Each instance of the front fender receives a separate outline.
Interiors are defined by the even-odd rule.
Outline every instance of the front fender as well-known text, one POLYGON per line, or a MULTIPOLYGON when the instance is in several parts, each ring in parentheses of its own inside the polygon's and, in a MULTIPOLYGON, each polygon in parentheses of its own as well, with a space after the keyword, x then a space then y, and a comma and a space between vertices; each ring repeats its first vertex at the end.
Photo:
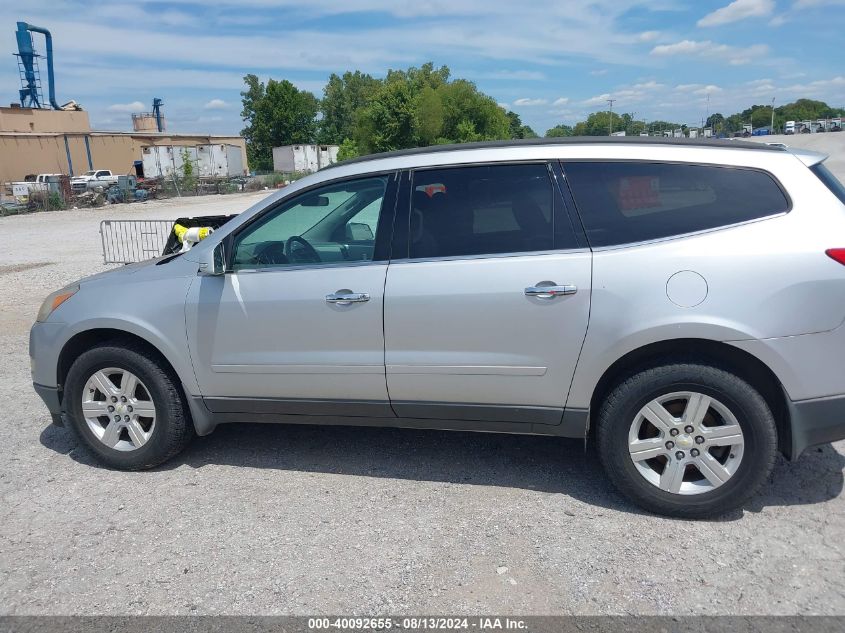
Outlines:
POLYGON ((82 284, 78 293, 59 307, 44 325, 53 331, 50 354, 39 354, 43 363, 45 355, 53 357, 44 371, 53 373, 38 381, 44 384, 56 384, 59 355, 68 342, 77 335, 95 330, 113 330, 133 335, 147 342, 158 350, 171 365, 189 394, 200 394, 193 368, 187 343, 185 316, 185 300, 192 278, 187 276, 155 276, 147 279, 137 274, 129 276, 104 277, 96 282, 82 284))

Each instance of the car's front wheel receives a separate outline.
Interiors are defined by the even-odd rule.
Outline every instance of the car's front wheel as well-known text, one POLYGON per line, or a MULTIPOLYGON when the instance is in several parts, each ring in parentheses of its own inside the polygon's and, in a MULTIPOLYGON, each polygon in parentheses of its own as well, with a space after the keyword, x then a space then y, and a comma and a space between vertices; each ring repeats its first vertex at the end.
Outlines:
POLYGON ((643 370, 625 379, 613 388, 600 409, 596 429, 600 458, 609 477, 618 489, 642 507, 660 514, 689 518, 716 516, 741 506, 765 481, 773 466, 777 443, 775 422, 769 406, 757 390, 736 375, 716 366, 693 363, 675 363, 643 370))
POLYGON ((131 345, 105 344, 89 350, 79 356, 69 370, 64 391, 65 406, 71 425, 88 449, 107 465, 124 470, 136 470, 150 468, 170 459, 185 447, 193 435, 193 427, 176 380, 156 356, 144 348, 131 345))

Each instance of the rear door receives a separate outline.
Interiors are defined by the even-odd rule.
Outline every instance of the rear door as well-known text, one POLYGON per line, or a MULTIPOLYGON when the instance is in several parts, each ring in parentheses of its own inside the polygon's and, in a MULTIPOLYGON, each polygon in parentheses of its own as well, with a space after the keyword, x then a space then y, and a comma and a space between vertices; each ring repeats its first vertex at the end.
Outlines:
POLYGON ((549 165, 542 162, 449 167, 413 170, 398 205, 393 251, 385 289, 385 340, 387 383, 391 404, 400 417, 559 424, 588 323, 591 286, 591 253, 578 240, 549 165))

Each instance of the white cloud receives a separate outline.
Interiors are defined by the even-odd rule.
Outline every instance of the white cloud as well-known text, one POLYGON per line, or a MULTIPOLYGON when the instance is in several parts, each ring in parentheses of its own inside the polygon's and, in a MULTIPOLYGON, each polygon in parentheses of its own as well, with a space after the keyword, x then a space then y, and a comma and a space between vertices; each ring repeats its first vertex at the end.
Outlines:
POLYGON ((593 106, 606 104, 609 99, 611 99, 611 95, 609 93, 605 93, 600 95, 595 96, 584 101, 583 104, 587 106, 593 106))
POLYGON ((828 79, 818 80, 803 84, 796 84, 785 89, 794 94, 800 94, 803 96, 817 96, 832 88, 841 94, 845 86, 845 76, 838 76, 828 79))
POLYGON ((788 18, 786 14, 780 14, 775 16, 769 21, 769 25, 774 27, 778 27, 788 22, 788 18))
POLYGON ((537 106, 544 105, 548 104, 548 100, 540 98, 521 98, 514 101, 513 106, 537 106))
POLYGON ((598 69, 590 72, 591 75, 596 76, 602 76, 607 74, 607 69, 598 69))
POLYGON ((507 110, 509 110, 510 107, 508 103, 500 102, 498 102, 497 105, 501 108, 507 110))
POLYGON ((753 17, 765 16, 771 14, 775 7, 774 0, 735 0, 726 6, 718 9, 700 19, 696 24, 700 27, 708 27, 717 26, 734 22, 753 17))
POLYGON ((680 54, 695 54, 702 53, 714 45, 709 41, 704 41, 684 40, 676 43, 660 45, 654 47, 651 52, 652 55, 663 56, 670 56, 680 54))
POLYGON ((145 107, 144 103, 138 101, 134 101, 134 102, 122 104, 113 104, 107 107, 107 111, 113 112, 130 113, 143 111, 145 107))
POLYGON ((745 64, 768 53, 768 45, 757 44, 746 47, 737 47, 716 43, 709 40, 700 41, 692 40, 685 40, 675 43, 655 46, 650 53, 655 56, 665 57, 681 55, 717 58, 727 61, 731 65, 738 65, 745 64))
POLYGON ((224 110, 229 108, 229 104, 223 100, 218 98, 214 98, 205 103, 203 107, 206 110, 224 110))
POLYGON ((664 84, 659 83, 651 79, 650 81, 643 83, 634 84, 632 87, 633 89, 641 91, 653 90, 658 89, 664 87, 664 84))
POLYGON ((660 32, 652 30, 653 31, 645 31, 638 34, 637 39, 641 42, 650 42, 656 40, 660 36, 660 32))
POLYGON ((697 89, 692 92, 695 94, 704 95, 722 92, 724 90, 716 85, 710 84, 697 89))
POLYGON ((830 5, 845 5, 845 0, 796 0, 794 7, 796 9, 817 7, 821 6, 830 5))
POLYGON ((565 97, 560 97, 554 101, 552 105, 555 106, 563 106, 569 103, 569 98, 565 97))

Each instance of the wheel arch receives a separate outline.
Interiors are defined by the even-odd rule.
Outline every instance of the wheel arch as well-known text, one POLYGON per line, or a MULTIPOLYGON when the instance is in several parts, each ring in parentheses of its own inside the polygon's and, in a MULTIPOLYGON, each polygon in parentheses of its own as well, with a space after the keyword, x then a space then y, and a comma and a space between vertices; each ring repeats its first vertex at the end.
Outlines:
POLYGON ((138 334, 115 328, 93 328, 76 333, 64 344, 59 354, 57 364, 57 383, 61 388, 64 384, 68 373, 74 361, 84 352, 97 346, 109 343, 128 344, 145 349, 158 358, 162 362, 163 368, 175 377, 185 396, 185 390, 181 378, 170 360, 156 345, 138 334))
POLYGON ((714 363, 730 371, 745 380, 760 393, 771 409, 776 421, 779 451, 788 458, 792 458, 792 441, 791 422, 786 393, 780 381, 772 370, 758 358, 746 351, 723 342, 704 339, 684 338, 656 342, 642 346, 625 354, 608 367, 597 382, 590 400, 589 424, 591 433, 595 426, 594 422, 602 401, 616 383, 632 374, 649 367, 676 361, 693 361, 714 363))

